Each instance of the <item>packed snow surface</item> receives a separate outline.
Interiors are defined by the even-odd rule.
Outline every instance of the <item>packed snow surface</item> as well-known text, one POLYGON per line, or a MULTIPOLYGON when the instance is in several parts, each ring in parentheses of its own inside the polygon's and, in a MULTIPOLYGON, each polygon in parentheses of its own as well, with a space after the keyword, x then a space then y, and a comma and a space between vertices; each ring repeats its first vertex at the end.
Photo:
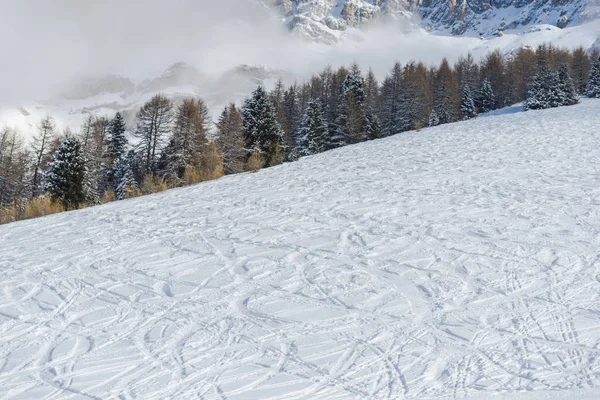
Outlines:
POLYGON ((0 227, 0 396, 5 399, 391 399, 412 398, 600 399, 600 100, 588 100, 574 107, 523 113, 513 109, 474 120, 399 135, 330 152, 252 174, 232 176, 198 186, 0 227))

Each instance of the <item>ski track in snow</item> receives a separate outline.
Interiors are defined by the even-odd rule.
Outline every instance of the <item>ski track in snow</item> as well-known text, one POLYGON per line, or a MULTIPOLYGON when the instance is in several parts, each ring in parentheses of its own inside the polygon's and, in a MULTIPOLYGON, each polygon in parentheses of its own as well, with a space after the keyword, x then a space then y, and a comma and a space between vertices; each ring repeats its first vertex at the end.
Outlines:
POLYGON ((572 398, 575 389, 600 395, 600 112, 600 101, 586 100, 580 105, 562 109, 491 116, 352 146, 252 174, 245 174, 151 196, 0 227, 0 398, 7 399, 353 399, 487 398, 493 394, 552 393, 572 398))

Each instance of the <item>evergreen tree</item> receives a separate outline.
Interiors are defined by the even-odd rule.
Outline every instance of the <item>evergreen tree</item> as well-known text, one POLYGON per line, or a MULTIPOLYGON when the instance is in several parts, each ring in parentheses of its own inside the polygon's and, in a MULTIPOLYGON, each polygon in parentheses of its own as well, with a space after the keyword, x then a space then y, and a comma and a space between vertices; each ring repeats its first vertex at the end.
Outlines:
POLYGON ((428 125, 432 127, 440 125, 440 121, 435 109, 433 109, 429 117, 428 125))
MULTIPOLYGON (((121 113, 117 112, 115 116, 111 121, 108 127, 106 139, 106 153, 104 156, 106 160, 106 165, 102 174, 104 175, 106 187, 108 189, 114 190, 117 184, 115 177, 115 172, 119 161, 125 154, 128 143, 126 136, 126 128, 124 120, 121 113)), ((86 146, 84 145, 84 153, 86 153, 86 146)))
POLYGON ((118 111, 115 116, 111 122, 108 131, 108 136, 107 140, 108 144, 107 149, 110 159, 117 161, 125 155, 128 142, 126 135, 126 126, 122 114, 118 111))
POLYGON ((543 109, 575 104, 577 100, 571 80, 566 71, 562 71, 562 79, 560 71, 552 71, 547 68, 544 68, 535 75, 527 98, 524 104, 524 109, 528 110, 543 109))
POLYGON ((457 78, 455 74, 450 67, 447 60, 444 59, 435 74, 434 85, 434 107, 440 123, 443 124, 457 121, 459 119, 460 109, 460 97, 457 78))
POLYGON ((302 117, 302 112, 301 103, 299 97, 297 84, 288 88, 284 94, 284 121, 282 127, 284 131, 284 145, 287 155, 287 159, 292 160, 297 159, 298 155, 294 152, 300 145, 301 139, 297 135, 300 130, 300 126, 302 117))
POLYGON ((140 150, 141 163, 144 174, 151 173, 156 174, 158 167, 158 160, 164 144, 168 135, 171 131, 173 119, 172 108, 172 102, 164 95, 158 94, 142 106, 136 116, 136 127, 135 136, 140 139, 138 146, 140 150))
POLYGON ((130 150, 127 154, 122 156, 119 160, 117 160, 115 172, 115 184, 116 182, 115 195, 117 200, 122 200, 130 197, 136 193, 139 189, 138 183, 135 179, 134 169, 136 157, 134 150, 130 150))
POLYGON ((373 140, 379 138, 381 133, 381 129, 378 117, 370 110, 365 113, 364 128, 367 140, 373 140))
POLYGON ((247 153, 244 142, 244 133, 242 117, 239 109, 232 103, 224 109, 217 124, 217 133, 216 144, 223 157, 224 174, 235 174, 243 171, 247 153))
POLYGON ((357 64, 353 64, 351 71, 347 76, 343 83, 343 94, 345 95, 352 94, 357 103, 362 104, 365 100, 364 80, 361 76, 359 68, 357 64))
POLYGON ((397 133, 401 131, 400 123, 399 121, 401 104, 401 88, 403 77, 402 66, 396 62, 389 76, 385 78, 382 87, 382 100, 381 119, 382 123, 381 130, 381 136, 386 137, 397 133))
POLYGON ((325 149, 328 150, 345 146, 350 144, 349 132, 350 118, 350 113, 349 106, 347 101, 341 101, 338 107, 337 116, 333 125, 333 129, 331 130, 326 142, 325 149))
POLYGON ((265 157, 269 165, 273 155, 280 148, 283 135, 283 132, 276 115, 274 107, 267 93, 263 87, 259 86, 253 93, 251 97, 245 101, 242 112, 244 131, 247 148, 253 148, 258 145, 265 157))
POLYGON ((82 146, 78 139, 70 136, 63 140, 58 149, 54 154, 53 161, 48 164, 48 170, 45 176, 46 189, 54 201, 60 201, 66 211, 71 208, 79 209, 79 205, 85 201, 84 183, 85 167, 85 163, 82 146))
POLYGON ((477 105, 480 113, 485 113, 490 111, 494 109, 494 105, 496 101, 494 92, 491 83, 488 79, 484 79, 482 83, 478 100, 477 105))
POLYGON ((578 98, 576 90, 567 65, 563 64, 557 69, 558 81, 558 89, 561 99, 560 106, 564 106, 573 105, 578 103, 578 98))
POLYGON ((475 105, 472 95, 470 87, 468 85, 464 85, 462 90, 461 103, 461 112, 464 118, 465 119, 469 119, 473 118, 477 116, 475 105))
POLYGON ((591 98, 600 98, 600 57, 598 60, 594 61, 591 67, 589 75, 588 82, 586 90, 586 95, 591 98))
POLYGON ((328 136, 328 127, 323 116, 322 106, 320 101, 310 102, 304 116, 299 135, 297 135, 301 138, 301 144, 298 150, 299 155, 304 156, 311 155, 323 152, 325 150, 328 136))

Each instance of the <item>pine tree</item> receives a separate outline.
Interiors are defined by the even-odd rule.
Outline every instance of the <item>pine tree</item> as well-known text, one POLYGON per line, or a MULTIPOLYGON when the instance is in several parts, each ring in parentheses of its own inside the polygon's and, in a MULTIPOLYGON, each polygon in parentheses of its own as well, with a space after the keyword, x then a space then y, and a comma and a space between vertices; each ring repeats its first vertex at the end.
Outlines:
POLYGON ((447 60, 444 58, 435 74, 434 85, 434 107, 440 123, 443 124, 458 121, 460 112, 460 97, 457 78, 454 72, 450 67, 447 60))
POLYGON ((473 118, 477 116, 476 110, 471 91, 470 87, 468 85, 464 85, 462 90, 461 103, 461 112, 464 118, 465 119, 469 119, 473 118))
POLYGON ((139 140, 138 148, 140 149, 140 155, 144 174, 151 173, 156 174, 158 167, 158 160, 164 144, 168 135, 171 131, 173 119, 172 110, 172 102, 164 95, 158 94, 142 106, 136 116, 136 128, 135 135, 139 140))
POLYGON ((402 66, 396 62, 389 76, 385 78, 381 89, 382 95, 382 105, 381 114, 382 128, 381 136, 386 137, 397 133, 402 130, 398 119, 400 114, 401 102, 401 88, 403 77, 402 66))
POLYGON ((131 150, 117 160, 115 172, 115 183, 116 181, 115 195, 117 200, 121 200, 135 196, 139 190, 139 186, 135 178, 134 171, 136 155, 134 151, 131 150))
POLYGON ((111 122, 108 131, 108 136, 107 140, 108 144, 108 152, 111 159, 117 161, 125 155, 128 142, 126 135, 126 126, 122 114, 118 111, 115 116, 111 122))
POLYGON ((600 57, 598 60, 594 61, 590 70, 586 91, 586 95, 591 98, 600 98, 600 57))
POLYGON ((216 144, 223 157, 224 174, 235 174, 243 171, 245 161, 247 152, 245 148, 243 124, 241 111, 232 103, 224 109, 217 124, 217 133, 216 144))
POLYGON ((326 148, 327 139, 329 135, 328 128, 323 116, 322 106, 320 101, 313 101, 308 104, 298 136, 301 138, 300 146, 297 150, 300 156, 307 156, 323 152, 326 148))
POLYGON ((48 164, 48 170, 45 176, 46 189, 53 200, 61 202, 65 210, 72 208, 77 209, 85 200, 84 184, 85 164, 82 147, 78 139, 70 136, 63 140, 58 149, 54 154, 53 161, 48 164))
POLYGON ((367 140, 373 140, 379 138, 381 133, 381 129, 378 117, 370 110, 365 113, 364 128, 367 140))
MULTIPOLYGON (((108 126, 106 141, 106 152, 105 156, 107 164, 103 172, 107 189, 114 190, 117 183, 115 179, 115 173, 118 161, 125 155, 126 149, 128 142, 126 135, 126 128, 124 120, 121 113, 117 112, 114 118, 113 118, 108 126)), ((86 152, 86 148, 84 145, 84 153, 86 152)))
POLYGON ((351 66, 351 72, 347 76, 343 83, 343 94, 347 96, 348 94, 352 94, 355 101, 361 104, 365 101, 364 81, 361 75, 360 70, 356 63, 351 66))
POLYGON ((324 150, 329 150, 345 146, 350 144, 349 134, 350 114, 349 106, 347 101, 343 101, 338 105, 337 116, 333 125, 333 129, 329 129, 329 133, 324 150))
POLYGON ((258 145, 262 152, 263 152, 268 163, 272 159, 273 154, 281 145, 283 132, 276 115, 274 107, 267 93, 263 87, 259 86, 253 93, 251 97, 245 101, 242 111, 243 122, 245 137, 247 148, 253 148, 258 145))
POLYGON ((527 98, 524 104, 524 110, 544 109, 553 107, 557 107, 576 104, 578 101, 576 92, 573 83, 566 65, 561 65, 557 71, 553 71, 548 68, 544 67, 535 75, 527 98))
POLYGON ((576 90, 567 65, 563 64, 557 69, 558 84, 557 88, 559 92, 561 99, 559 106, 564 106, 573 105, 578 103, 578 98, 576 90))
POLYGON ((478 100, 477 105, 480 113, 486 113, 494 109, 494 105, 496 101, 494 92, 491 83, 488 79, 484 79, 482 83, 478 100))
POLYGON ((435 109, 433 109, 429 117, 428 125, 432 127, 440 125, 440 121, 435 109))

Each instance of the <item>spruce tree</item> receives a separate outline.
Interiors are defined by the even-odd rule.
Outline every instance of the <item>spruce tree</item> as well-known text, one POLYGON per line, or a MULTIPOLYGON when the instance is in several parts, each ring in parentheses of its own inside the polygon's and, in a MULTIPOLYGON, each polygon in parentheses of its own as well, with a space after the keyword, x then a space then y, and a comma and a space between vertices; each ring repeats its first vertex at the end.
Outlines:
POLYGON ((435 74, 434 85, 434 107, 439 120, 440 124, 450 123, 458 120, 460 112, 460 96, 457 78, 446 59, 443 60, 435 74))
POLYGON ((364 128, 367 140, 373 140, 379 138, 381 133, 381 129, 378 117, 370 110, 365 113, 364 128))
POLYGON ((470 87, 468 85, 464 85, 462 90, 461 101, 461 112, 464 119, 469 119, 473 118, 477 116, 475 105, 470 87))
POLYGON ((430 114, 429 118, 428 125, 432 127, 440 125, 440 121, 435 109, 433 109, 430 114))
POLYGON ((300 146, 298 150, 299 155, 304 156, 316 154, 325 151, 328 135, 328 127, 323 116, 322 106, 320 101, 313 101, 309 103, 304 116, 300 131, 298 136, 301 138, 300 146))
POLYGON ((122 114, 118 111, 110 123, 108 130, 107 149, 110 159, 117 161, 125 155, 128 142, 126 135, 126 126, 122 114))
POLYGON ((84 183, 85 169, 85 163, 82 146, 79 140, 73 137, 68 137, 63 140, 58 149, 54 154, 53 161, 48 164, 48 170, 45 177, 46 190, 54 201, 60 201, 66 211, 71 208, 79 209, 79 205, 85 201, 84 183))
POLYGON ((401 98, 401 88, 403 76, 402 66, 398 63, 396 63, 391 71, 390 75, 383 81, 381 92, 382 99, 381 120, 381 136, 386 137, 397 133, 401 131, 399 119, 401 98))
POLYGON ((261 149, 268 164, 274 153, 280 149, 283 133, 281 126, 278 121, 275 109, 267 93, 263 87, 259 86, 253 93, 251 97, 245 101, 242 112, 244 131, 247 148, 253 148, 257 146, 261 149))
POLYGON ((590 70, 586 91, 586 95, 591 98, 600 98, 600 58, 594 61, 590 70))
POLYGON ((332 129, 330 129, 325 148, 327 150, 338 148, 350 144, 349 132, 350 118, 350 112, 348 102, 343 99, 338 106, 337 115, 332 129))
POLYGON ((140 189, 135 179, 134 170, 136 156, 134 151, 131 150, 117 160, 115 172, 115 184, 116 182, 115 195, 117 200, 122 200, 130 197, 140 189))
POLYGON ((560 106, 564 106, 573 105, 578 103, 578 98, 576 90, 567 65, 564 64, 559 67, 557 71, 558 83, 558 89, 561 100, 560 102, 560 106))
POLYGON ((485 113, 490 111, 494 109, 494 105, 496 101, 494 92, 491 83, 488 79, 484 79, 481 87, 479 97, 477 103, 478 108, 480 113, 485 113))

